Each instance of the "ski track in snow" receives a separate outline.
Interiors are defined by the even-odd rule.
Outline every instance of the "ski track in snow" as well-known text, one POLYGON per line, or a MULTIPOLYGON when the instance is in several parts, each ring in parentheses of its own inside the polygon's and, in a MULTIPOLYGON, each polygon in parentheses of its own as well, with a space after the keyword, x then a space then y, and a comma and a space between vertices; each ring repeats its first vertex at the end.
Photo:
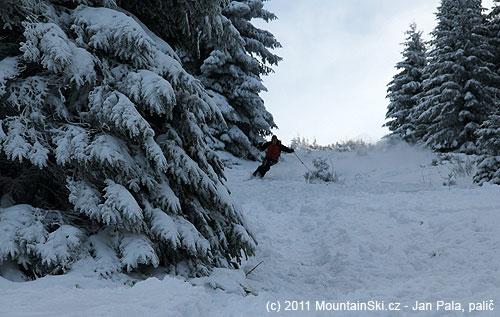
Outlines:
POLYGON ((135 316, 140 314, 150 316, 267 316, 266 303, 270 301, 311 300, 310 311, 282 312, 274 315, 307 316, 466 316, 468 312, 439 311, 413 312, 403 305, 441 300, 460 302, 467 311, 467 303, 495 300, 495 311, 469 314, 476 316, 495 316, 500 309, 500 277, 498 270, 500 258, 497 251, 500 244, 500 186, 487 185, 479 187, 472 184, 470 176, 459 177, 455 186, 442 186, 451 165, 431 166, 435 154, 401 146, 392 149, 381 148, 363 153, 303 152, 298 153, 307 165, 312 169, 312 159, 317 156, 326 156, 340 175, 342 184, 306 184, 303 177, 306 168, 292 155, 284 154, 281 162, 273 167, 264 179, 247 179, 259 163, 239 160, 226 173, 234 201, 239 205, 259 243, 256 255, 245 264, 242 270, 247 271, 261 261, 265 261, 248 276, 247 282, 259 295, 244 296, 192 285, 179 278, 166 277, 162 280, 152 278, 130 287, 123 287, 109 281, 100 281, 73 273, 62 276, 49 277, 26 283, 16 283, 0 278, 0 316, 135 316), (386 302, 400 302, 402 311, 315 312, 315 300, 335 302, 380 300, 386 302))

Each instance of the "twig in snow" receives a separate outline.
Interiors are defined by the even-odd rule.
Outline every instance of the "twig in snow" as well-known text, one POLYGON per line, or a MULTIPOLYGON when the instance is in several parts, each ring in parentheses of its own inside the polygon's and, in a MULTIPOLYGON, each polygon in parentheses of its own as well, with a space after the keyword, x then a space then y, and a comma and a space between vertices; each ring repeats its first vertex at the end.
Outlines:
POLYGON ((265 261, 262 261, 260 262, 250 270, 246 273, 245 272, 245 276, 247 276, 255 270, 258 266, 264 262, 265 261))

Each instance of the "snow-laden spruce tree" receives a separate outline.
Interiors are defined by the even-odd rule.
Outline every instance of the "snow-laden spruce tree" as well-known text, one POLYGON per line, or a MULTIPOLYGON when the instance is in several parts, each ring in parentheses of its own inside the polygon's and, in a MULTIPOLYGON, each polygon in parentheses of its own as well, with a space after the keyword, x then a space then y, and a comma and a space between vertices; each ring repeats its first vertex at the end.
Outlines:
POLYGON ((65 271, 79 258, 89 256, 95 261, 96 271, 105 276, 120 271, 141 270, 143 265, 164 266, 174 273, 189 275, 207 274, 213 266, 226 267, 237 265, 244 256, 253 254, 255 241, 246 228, 241 215, 232 203, 225 186, 222 165, 205 140, 210 137, 207 121, 225 123, 217 106, 198 81, 184 70, 169 45, 152 34, 143 24, 126 14, 111 0, 54 1, 24 0, 27 16, 22 25, 22 34, 11 34, 15 29, 5 28, 7 21, 1 20, 8 37, 19 36, 18 54, 0 59, 0 191, 3 197, 0 212, 0 261, 14 260, 33 276, 65 271))
POLYGON ((422 90, 423 70, 426 64, 426 46, 422 38, 422 32, 417 30, 416 24, 412 23, 406 34, 407 35, 402 54, 404 58, 401 62, 397 63, 396 68, 401 71, 394 76, 392 81, 388 85, 388 93, 387 97, 390 101, 386 115, 388 122, 384 124, 391 131, 391 135, 402 139, 409 143, 414 143, 417 141, 415 135, 416 130, 415 123, 415 112, 419 96, 422 90))
POLYGON ((16 54, 18 50, 17 43, 19 39, 19 35, 22 34, 22 22, 26 15, 24 3, 27 0, 0 0, 0 60, 8 56, 16 54))
MULTIPOLYGON (((487 182, 492 182, 500 185, 500 137, 499 133, 500 129, 500 114, 498 110, 493 114, 489 116, 488 120, 484 121, 476 133, 478 137, 477 142, 477 146, 481 155, 478 159, 476 173, 474 176, 474 181, 480 184, 487 182)), ((495 4, 488 16, 488 21, 487 25, 493 50, 494 60, 494 69, 498 72, 500 69, 500 12, 499 0, 494 0, 495 4)))
MULTIPOLYGON (((214 95, 228 125, 228 131, 214 125, 215 133, 224 144, 224 148, 238 156, 245 156, 252 148, 252 144, 257 144, 263 141, 262 137, 271 134, 271 128, 276 127, 272 115, 266 110, 263 99, 259 96, 260 92, 267 90, 262 83, 261 76, 269 74, 273 65, 277 65, 281 58, 269 51, 282 46, 270 32, 255 27, 252 23, 251 19, 262 19, 267 22, 276 19, 276 16, 263 8, 264 0, 242 0, 231 2, 223 8, 223 15, 229 19, 236 30, 236 36, 229 37, 232 41, 223 46, 212 46, 212 50, 204 61, 200 68, 201 73, 200 78, 206 87, 212 90, 214 95)), ((254 156, 258 153, 254 148, 254 156)))
MULTIPOLYGON (((171 0, 167 1, 163 0, 117 0, 116 3, 122 8, 134 14, 152 31, 166 41, 175 51, 184 55, 197 57, 197 59, 209 52, 203 52, 208 47, 214 45, 225 45, 234 35, 235 31, 229 20, 222 15, 221 9, 228 4, 231 0, 205 0, 187 1, 171 0)), ((184 65, 188 71, 199 68, 202 62, 198 61, 196 66, 191 66, 192 60, 186 60, 184 65)))
MULTIPOLYGON (((269 135, 271 128, 275 127, 272 115, 267 111, 258 93, 266 89, 262 84, 261 75, 265 75, 272 71, 271 66, 275 65, 282 59, 269 51, 281 45, 270 32, 256 28, 251 22, 253 18, 268 21, 276 19, 275 15, 262 8, 264 0, 248 0, 234 1, 226 0, 192 1, 191 2, 150 0, 146 7, 143 1, 135 0, 117 0, 118 4, 138 17, 152 30, 167 41, 181 59, 186 70, 199 78, 210 91, 208 92, 221 111, 228 126, 221 125, 216 121, 210 123, 211 131, 218 140, 210 140, 211 146, 218 149, 222 148, 239 156, 245 156, 253 145, 263 141, 263 136, 269 135)), ((255 148, 252 154, 257 155, 255 148)))
POLYGON ((420 114, 417 122, 420 130, 425 132, 421 140, 436 151, 449 151, 458 150, 468 152, 475 152, 475 132, 492 112, 496 97, 499 77, 493 70, 491 47, 488 39, 485 18, 480 0, 442 0, 437 13, 438 24, 432 33, 433 37, 428 63, 424 70, 423 93, 417 110, 420 114))
POLYGON ((500 185, 500 113, 497 113, 490 116, 480 127, 477 132, 478 139, 477 141, 480 151, 480 155, 477 162, 477 169, 473 179, 477 183, 482 184, 485 182, 492 182, 500 185))
POLYGON ((494 63, 496 70, 500 69, 500 0, 493 0, 494 5, 488 15, 487 20, 487 27, 488 29, 494 57, 494 63))

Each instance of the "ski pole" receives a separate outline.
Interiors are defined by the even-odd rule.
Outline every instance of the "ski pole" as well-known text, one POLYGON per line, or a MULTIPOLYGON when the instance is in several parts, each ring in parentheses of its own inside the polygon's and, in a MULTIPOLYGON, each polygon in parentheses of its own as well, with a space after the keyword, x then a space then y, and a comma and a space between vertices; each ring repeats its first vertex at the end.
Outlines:
POLYGON ((297 152, 293 152, 297 158, 304 166, 309 172, 312 172, 304 163, 296 153, 297 152))

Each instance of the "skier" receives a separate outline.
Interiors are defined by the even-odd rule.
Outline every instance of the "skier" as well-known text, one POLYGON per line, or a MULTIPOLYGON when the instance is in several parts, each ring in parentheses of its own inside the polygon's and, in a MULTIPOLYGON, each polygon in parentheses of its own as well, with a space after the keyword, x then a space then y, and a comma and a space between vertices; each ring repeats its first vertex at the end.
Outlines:
POLYGON ((258 146, 259 151, 264 151, 267 149, 266 155, 261 165, 257 168, 253 174, 253 176, 260 176, 260 178, 264 177, 264 176, 269 170, 272 165, 278 163, 279 157, 282 151, 289 153, 293 153, 294 149, 289 148, 281 144, 276 135, 273 135, 271 141, 265 143, 258 146))

